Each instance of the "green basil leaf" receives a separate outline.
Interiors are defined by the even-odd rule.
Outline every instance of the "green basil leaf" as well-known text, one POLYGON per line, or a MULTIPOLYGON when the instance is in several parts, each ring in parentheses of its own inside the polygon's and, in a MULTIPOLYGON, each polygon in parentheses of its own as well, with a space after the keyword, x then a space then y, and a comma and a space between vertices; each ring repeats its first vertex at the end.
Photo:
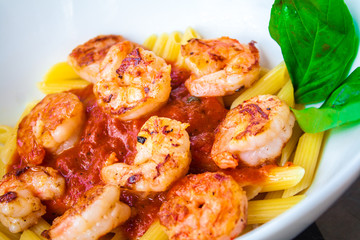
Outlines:
POLYGON ((300 126, 305 132, 314 133, 324 131, 334 127, 336 127, 352 121, 360 120, 360 68, 358 67, 326 100, 319 109, 313 107, 301 110, 292 109, 300 126))
POLYGON ((294 86, 296 102, 305 104, 323 101, 347 76, 357 52, 359 44, 359 40, 356 34, 352 18, 348 9, 343 0, 276 0, 271 11, 271 17, 269 25, 270 36, 280 45, 285 62, 294 86))

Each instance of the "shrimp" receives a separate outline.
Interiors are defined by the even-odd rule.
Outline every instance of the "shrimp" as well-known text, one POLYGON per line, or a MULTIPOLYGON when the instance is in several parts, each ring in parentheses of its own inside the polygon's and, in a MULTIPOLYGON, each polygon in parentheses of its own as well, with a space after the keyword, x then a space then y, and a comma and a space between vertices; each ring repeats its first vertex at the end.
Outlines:
POLYGON ((67 149, 71 148, 77 141, 80 135, 81 129, 85 119, 85 113, 83 105, 76 95, 67 92, 65 93, 57 93, 48 95, 38 104, 34 108, 20 123, 17 134, 17 149, 20 156, 27 164, 36 165, 41 164, 46 154, 46 150, 53 154, 58 154, 67 149))
POLYGON ((10 172, 4 176, 0 183, 0 220, 4 226, 8 227, 11 232, 20 232, 36 224, 41 216, 45 214, 45 207, 41 202, 41 200, 49 200, 59 198, 65 191, 65 180, 57 171, 49 167, 43 167, 37 166, 35 167, 28 167, 10 172))
POLYGON ((223 96, 231 94, 242 87, 250 87, 253 82, 258 79, 260 71, 259 60, 259 53, 253 41, 246 45, 240 44, 237 40, 226 37, 220 37, 222 38, 208 40, 196 39, 192 39, 185 45, 181 46, 181 53, 185 60, 186 64, 193 73, 188 80, 186 80, 185 85, 189 91, 194 96, 202 97, 209 96, 223 96))
POLYGON ((257 166, 270 161, 274 161, 281 153, 283 147, 291 136, 295 120, 294 116, 287 105, 277 97, 272 95, 259 95, 244 102, 244 103, 229 111, 225 118, 218 127, 211 153, 211 157, 220 168, 235 168, 239 161, 246 165, 253 166, 257 166))
POLYGON ((79 200, 76 205, 68 210, 61 216, 55 219, 50 229, 42 234, 49 239, 60 240, 74 239, 78 240, 82 239, 86 240, 97 239, 111 231, 114 228, 126 221, 130 217, 131 213, 130 207, 119 200, 120 196, 120 189, 113 185, 106 185, 104 186, 96 186, 87 191, 79 200))
POLYGON ((133 45, 130 42, 126 41, 112 46, 100 66, 100 80, 94 86, 94 93, 97 99, 98 104, 108 113, 122 120, 129 120, 139 118, 159 108, 166 103, 169 97, 171 89, 170 83, 171 79, 170 74, 171 70, 171 66, 166 64, 165 60, 156 56, 153 52, 138 48, 133 49, 133 45))
POLYGON ((220 240, 229 240, 239 235, 245 227, 247 216, 247 201, 246 194, 231 176, 219 172, 215 173, 206 172, 198 175, 188 175, 177 183, 169 192, 167 196, 167 200, 162 204, 159 213, 160 223, 166 227, 166 231, 171 240, 190 240, 194 239, 201 240, 213 239, 220 240))
POLYGON ((83 44, 78 46, 72 51, 68 57, 68 61, 69 65, 73 67, 74 71, 81 77, 86 80, 94 83, 98 80, 98 76, 100 69, 100 63, 104 58, 108 51, 110 47, 117 43, 121 42, 126 40, 122 36, 116 35, 101 35, 89 40, 83 44))
MULTIPOLYGON (((154 115, 143 125, 137 137, 137 154, 132 165, 121 163, 116 163, 104 167, 101 172, 101 176, 104 182, 109 183, 116 184, 120 186, 139 191, 150 192, 148 191, 158 192, 167 190, 172 183, 186 174, 188 170, 191 159, 189 136, 185 129, 189 126, 178 121, 167 118, 161 118, 154 115)), ((116 161, 114 152, 107 161, 110 164, 116 161)))

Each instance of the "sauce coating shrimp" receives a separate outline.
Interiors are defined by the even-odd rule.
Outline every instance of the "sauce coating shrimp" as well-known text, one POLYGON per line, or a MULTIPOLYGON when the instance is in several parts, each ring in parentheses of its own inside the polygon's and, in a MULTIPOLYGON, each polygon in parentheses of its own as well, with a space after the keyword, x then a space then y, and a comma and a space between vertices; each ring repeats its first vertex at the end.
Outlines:
MULTIPOLYGON (((189 126, 188 125, 172 119, 153 116, 143 125, 137 137, 137 154, 132 165, 121 163, 116 163, 109 166, 105 166, 101 171, 101 175, 104 182, 114 184, 138 191, 142 191, 147 192, 152 191, 157 192, 167 190, 172 183, 186 174, 188 170, 191 159, 189 136, 185 129, 189 126)), ((112 154, 108 160, 109 163, 116 161, 115 154, 112 154)))
POLYGON ((259 95, 246 101, 229 111, 226 117, 218 127, 211 153, 211 157, 220 168, 235 168, 239 161, 246 165, 253 166, 260 165, 268 161, 274 161, 281 153, 283 147, 291 136, 295 118, 286 104, 274 95, 259 95))
POLYGON ((72 51, 68 57, 68 62, 70 66, 72 66, 76 73, 81 77, 86 80, 94 83, 98 80, 98 76, 100 69, 100 63, 104 58, 108 51, 110 47, 117 43, 121 42, 125 40, 122 36, 116 35, 101 35, 89 40, 83 44, 78 46, 72 51))
POLYGON ((197 175, 188 175, 177 183, 169 192, 166 200, 162 205, 159 213, 160 223, 165 226, 170 239, 175 240, 190 240, 194 239, 201 240, 214 239, 229 240, 239 235, 245 229, 247 214, 247 201, 246 194, 231 176, 220 173, 212 173, 209 172, 197 175))
POLYGON ((65 180, 57 171, 49 167, 28 167, 18 170, 10 172, 4 176, 0 183, 0 219, 3 225, 9 228, 10 232, 20 232, 36 224, 41 216, 45 214, 45 207, 41 202, 41 200, 49 200, 59 198, 65 191, 65 180))
POLYGON ((171 79, 170 74, 171 70, 171 66, 166 64, 165 60, 156 56, 153 52, 138 48, 132 49, 135 47, 130 42, 126 41, 112 46, 102 63, 100 69, 100 80, 94 86, 94 93, 97 98, 98 104, 108 113, 122 120, 129 120, 139 118, 159 108, 166 103, 169 97, 171 89, 170 83, 171 79))
POLYGON ((232 94, 243 86, 248 87, 259 77, 260 70, 259 61, 259 54, 258 50, 255 46, 255 42, 251 42, 247 45, 240 44, 237 40, 226 37, 222 37, 217 39, 210 39, 206 40, 200 39, 192 39, 185 45, 181 46, 181 52, 186 64, 193 73, 189 79, 184 83, 191 94, 195 96, 222 96, 232 94))
POLYGON ((120 190, 118 187, 111 185, 106 185, 104 186, 96 186, 87 191, 72 208, 67 211, 61 216, 55 219, 51 228, 43 233, 48 239, 59 240, 75 239, 78 240, 82 239, 86 240, 97 239, 111 231, 114 228, 126 221, 130 217, 131 211, 130 207, 119 200, 120 196, 120 190))
POLYGON ((75 94, 63 92, 65 93, 57 93, 48 95, 38 104, 34 108, 20 123, 17 134, 17 149, 21 158, 30 164, 36 165, 41 164, 46 153, 46 150, 53 154, 58 154, 67 149, 72 147, 78 139, 85 117, 85 113, 83 105, 75 94))

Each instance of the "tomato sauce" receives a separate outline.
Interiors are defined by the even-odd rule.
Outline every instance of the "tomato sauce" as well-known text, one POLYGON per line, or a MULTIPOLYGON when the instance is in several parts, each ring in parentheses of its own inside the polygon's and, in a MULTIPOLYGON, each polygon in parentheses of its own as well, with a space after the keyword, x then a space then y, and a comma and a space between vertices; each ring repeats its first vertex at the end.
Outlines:
MULTIPOLYGON (((72 148, 63 152, 57 156, 47 154, 42 165, 55 168, 65 177, 67 186, 65 195, 57 200, 45 201, 47 207, 46 220, 51 221, 56 217, 61 215, 69 208, 73 206, 84 192, 96 185, 104 184, 100 177, 100 172, 110 154, 115 153, 118 160, 128 164, 132 164, 136 151, 137 134, 144 123, 150 116, 135 120, 127 121, 121 121, 103 112, 97 104, 91 85, 83 89, 71 91, 79 97, 86 108, 86 122, 79 142, 72 148)), ((166 105, 151 115, 168 117, 191 125, 187 129, 190 137, 192 160, 190 167, 190 173, 197 173, 220 170, 210 158, 210 154, 217 126, 225 117, 227 110, 217 98, 213 97, 198 98, 190 95, 183 83, 189 76, 189 72, 174 67, 171 74, 172 80, 172 89, 170 97, 166 105)), ((165 199, 166 193, 153 194, 149 196, 140 196, 131 191, 123 190, 121 194, 121 201, 129 205, 133 212, 131 218, 121 227, 128 236, 133 239, 142 236, 155 219, 162 203, 165 199)), ((235 170, 225 171, 239 181, 257 182, 264 180, 264 169, 250 168, 243 168, 235 170)), ((24 167, 24 163, 18 158, 10 168, 14 169, 24 167)))

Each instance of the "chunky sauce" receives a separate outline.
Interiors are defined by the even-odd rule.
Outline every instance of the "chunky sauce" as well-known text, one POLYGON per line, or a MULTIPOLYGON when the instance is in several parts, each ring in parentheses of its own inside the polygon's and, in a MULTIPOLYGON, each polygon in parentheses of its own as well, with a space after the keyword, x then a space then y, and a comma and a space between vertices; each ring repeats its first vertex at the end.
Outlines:
MULTIPOLYGON (((148 117, 124 122, 105 114, 97 104, 90 85, 84 89, 71 91, 85 104, 87 120, 80 141, 72 148, 55 157, 48 154, 42 164, 59 170, 66 179, 67 187, 65 195, 57 200, 46 201, 47 209, 46 219, 51 221, 56 217, 62 215, 65 211, 76 203, 78 198, 87 190, 96 185, 103 184, 100 176, 100 172, 107 158, 114 151, 119 161, 131 164, 136 154, 136 138, 141 127, 148 117)), ((191 124, 187 129, 191 143, 192 162, 190 168, 190 173, 196 173, 219 170, 209 156, 214 139, 216 128, 228 112, 217 98, 198 98, 191 96, 184 85, 184 81, 189 77, 188 73, 179 69, 172 69, 172 91, 168 103, 152 115, 167 117, 191 124)), ((137 238, 145 232, 157 216, 161 204, 165 199, 165 193, 155 194, 144 198, 124 189, 120 200, 132 207, 133 212, 132 217, 121 227, 130 238, 137 238)), ((262 181, 264 177, 263 170, 257 169, 244 169, 231 172, 235 179, 251 178, 250 182, 262 181)), ((18 158, 10 168, 14 169, 26 166, 18 158)))

